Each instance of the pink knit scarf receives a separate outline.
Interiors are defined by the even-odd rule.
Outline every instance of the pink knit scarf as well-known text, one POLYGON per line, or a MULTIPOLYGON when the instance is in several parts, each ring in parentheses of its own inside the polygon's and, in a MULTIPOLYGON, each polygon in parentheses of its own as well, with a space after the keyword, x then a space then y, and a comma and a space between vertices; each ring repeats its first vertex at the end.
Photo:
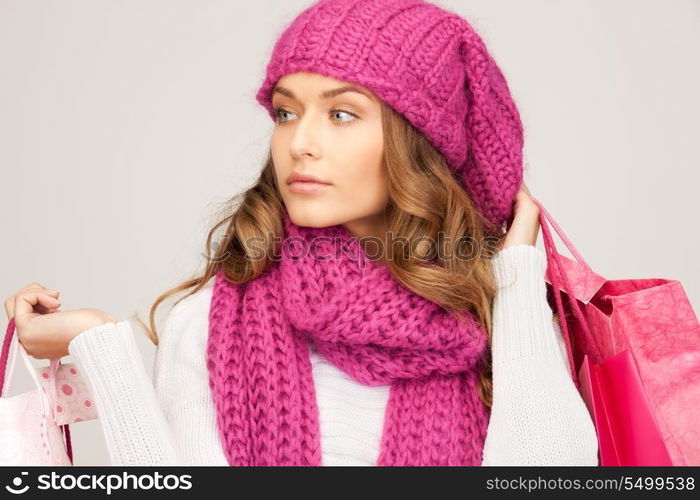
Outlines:
POLYGON ((460 322, 439 305, 416 294, 399 284, 385 265, 370 259, 357 239, 341 225, 322 228, 300 227, 293 223, 283 207, 285 239, 279 256, 260 277, 240 286, 227 281, 222 269, 216 276, 210 308, 207 364, 221 443, 230 465, 322 465, 318 411, 307 342, 314 342, 324 357, 359 383, 372 386, 391 384, 377 465, 480 465, 490 411, 477 396, 477 385, 482 356, 487 346, 484 330, 469 316, 467 322, 460 322))

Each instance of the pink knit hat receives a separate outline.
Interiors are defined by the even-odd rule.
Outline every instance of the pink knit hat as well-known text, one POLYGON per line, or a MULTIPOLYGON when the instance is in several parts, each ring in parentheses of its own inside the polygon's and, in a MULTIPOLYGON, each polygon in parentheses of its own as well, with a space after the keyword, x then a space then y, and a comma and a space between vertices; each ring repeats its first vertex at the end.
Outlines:
POLYGON ((514 196, 522 183, 523 169, 522 163, 523 131, 520 116, 503 75, 480 37, 466 20, 454 13, 422 0, 318 0, 304 10, 289 24, 276 42, 266 70, 266 77, 256 96, 257 101, 267 109, 272 119, 276 120, 272 102, 272 91, 278 79, 286 74, 299 71, 314 72, 367 87, 408 120, 442 153, 450 167, 460 175, 466 190, 487 220, 500 228, 512 214, 514 196))

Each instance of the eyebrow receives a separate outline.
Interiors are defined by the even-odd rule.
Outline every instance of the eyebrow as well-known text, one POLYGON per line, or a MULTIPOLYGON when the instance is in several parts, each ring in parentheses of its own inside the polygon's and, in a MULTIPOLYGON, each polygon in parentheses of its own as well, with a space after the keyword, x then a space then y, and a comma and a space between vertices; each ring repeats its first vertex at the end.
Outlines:
MULTIPOLYGON (((317 96, 321 99, 328 99, 347 92, 353 92, 361 94, 374 101, 374 98, 369 94, 363 90, 353 85, 349 85, 341 87, 322 92, 317 96)), ((296 98, 292 91, 283 87, 277 86, 273 89, 273 94, 278 93, 293 99, 297 99, 296 98)))

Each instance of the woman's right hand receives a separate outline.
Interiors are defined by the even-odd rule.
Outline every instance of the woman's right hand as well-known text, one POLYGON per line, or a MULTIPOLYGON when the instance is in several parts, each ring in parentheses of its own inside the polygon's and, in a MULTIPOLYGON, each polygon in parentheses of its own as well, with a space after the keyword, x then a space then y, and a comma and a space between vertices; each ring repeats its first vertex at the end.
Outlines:
POLYGON ((69 311, 59 311, 60 303, 58 299, 59 292, 45 287, 38 283, 31 283, 20 290, 4 302, 6 312, 9 319, 15 318, 15 326, 18 338, 28 354, 37 359, 56 359, 68 355, 68 344, 77 335, 90 328, 109 322, 116 322, 115 318, 103 311, 95 309, 81 309, 69 311))

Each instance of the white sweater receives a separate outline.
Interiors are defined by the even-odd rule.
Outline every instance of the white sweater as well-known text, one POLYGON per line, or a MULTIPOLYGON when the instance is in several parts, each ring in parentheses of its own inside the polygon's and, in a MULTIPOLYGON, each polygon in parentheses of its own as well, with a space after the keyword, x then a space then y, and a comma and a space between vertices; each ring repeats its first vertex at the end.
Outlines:
MULTIPOLYGON (((228 465, 219 439, 213 402, 210 392, 206 362, 209 311, 214 277, 204 288, 184 299, 170 310, 160 336, 151 380, 138 350, 129 321, 102 324, 80 333, 69 343, 69 352, 76 357, 95 400, 112 465, 228 465)), ((520 244, 501 250, 493 259, 494 271, 499 289, 494 302, 492 344, 493 401, 481 465, 598 465, 597 437, 592 419, 570 376, 564 342, 546 299, 546 255, 535 246, 520 244)), ((374 465, 378 456, 384 416, 390 386, 364 386, 354 381, 320 355, 310 342, 313 374, 318 403, 323 465, 374 465)))

